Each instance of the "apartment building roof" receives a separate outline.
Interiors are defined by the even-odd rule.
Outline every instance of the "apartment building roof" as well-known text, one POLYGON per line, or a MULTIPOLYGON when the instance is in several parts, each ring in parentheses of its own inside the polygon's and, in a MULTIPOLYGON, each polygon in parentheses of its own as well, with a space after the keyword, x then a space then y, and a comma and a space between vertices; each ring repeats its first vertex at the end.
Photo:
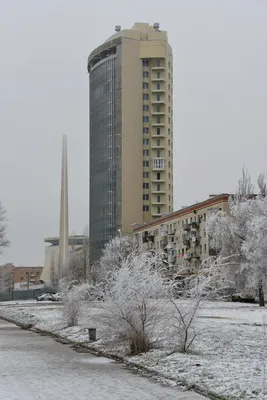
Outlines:
POLYGON ((43 266, 14 266, 14 269, 22 269, 25 268, 23 269, 36 268, 43 268, 43 266))
POLYGON ((229 198, 230 194, 222 193, 224 194, 214 195, 210 195, 210 197, 204 201, 185 207, 156 219, 152 221, 150 221, 141 225, 137 225, 133 227, 133 231, 136 232, 142 231, 147 228, 151 228, 167 222, 171 221, 176 218, 194 212, 192 211, 197 211, 210 206, 213 206, 222 202, 227 202, 229 198))

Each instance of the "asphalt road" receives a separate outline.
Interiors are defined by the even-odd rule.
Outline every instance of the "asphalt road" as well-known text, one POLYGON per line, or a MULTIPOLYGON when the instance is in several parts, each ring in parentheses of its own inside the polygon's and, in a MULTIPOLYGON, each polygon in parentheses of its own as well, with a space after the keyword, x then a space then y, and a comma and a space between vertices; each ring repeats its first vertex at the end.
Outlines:
POLYGON ((1 357, 0 370, 0 400, 7 400, 89 400, 200 400, 205 398, 190 392, 182 392, 176 388, 166 387, 131 372, 122 366, 108 359, 93 356, 87 353, 78 353, 68 345, 64 345, 49 337, 25 330, 0 319, 0 353, 1 357))

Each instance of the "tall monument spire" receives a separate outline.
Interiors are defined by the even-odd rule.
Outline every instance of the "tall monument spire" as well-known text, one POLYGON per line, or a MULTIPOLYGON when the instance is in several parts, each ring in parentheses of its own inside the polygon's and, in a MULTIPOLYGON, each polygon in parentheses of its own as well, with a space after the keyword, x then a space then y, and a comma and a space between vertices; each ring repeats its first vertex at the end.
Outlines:
POLYGON ((67 136, 63 134, 62 143, 62 155, 61 178, 61 186, 60 209, 60 219, 59 242, 59 267, 61 271, 64 267, 67 261, 68 257, 69 234, 68 217, 68 179, 67 156, 67 136))

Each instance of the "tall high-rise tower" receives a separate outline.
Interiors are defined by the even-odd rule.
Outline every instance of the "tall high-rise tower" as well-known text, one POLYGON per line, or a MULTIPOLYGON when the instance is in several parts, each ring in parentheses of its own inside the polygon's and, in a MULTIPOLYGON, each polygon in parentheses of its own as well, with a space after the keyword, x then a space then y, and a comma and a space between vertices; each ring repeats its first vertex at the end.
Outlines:
POLYGON ((64 268, 68 258, 69 235, 68 216, 68 178, 67 155, 67 136, 63 134, 62 143, 62 155, 61 178, 61 185, 60 208, 60 218, 59 241, 59 267, 60 269, 64 268))
POLYGON ((133 224, 151 220, 173 211, 173 68, 172 49, 168 43, 167 32, 159 30, 159 24, 136 23, 132 29, 121 30, 120 26, 115 26, 116 33, 91 53, 88 59, 88 71, 90 75, 90 254, 90 262, 95 261, 99 256, 104 244, 120 230, 122 234, 131 233, 133 224))

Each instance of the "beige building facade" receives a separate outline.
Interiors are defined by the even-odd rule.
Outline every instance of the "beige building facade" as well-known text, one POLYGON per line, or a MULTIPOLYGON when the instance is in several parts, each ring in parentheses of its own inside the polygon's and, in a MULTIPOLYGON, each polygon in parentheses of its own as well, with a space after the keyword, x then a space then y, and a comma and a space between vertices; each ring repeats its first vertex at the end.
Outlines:
POLYGON ((161 31, 157 22, 152 26, 147 23, 137 23, 130 29, 121 30, 120 25, 115 28, 116 33, 91 53, 88 59, 88 71, 90 75, 90 262, 97 260, 105 243, 111 238, 117 235, 118 229, 124 234, 131 233, 133 224, 153 220, 173 211, 173 63, 172 50, 169 44, 166 31, 161 31))
POLYGON ((230 194, 221 194, 219 195, 212 195, 205 201, 186 207, 162 217, 155 221, 149 222, 140 226, 136 225, 133 230, 137 242, 141 246, 156 253, 165 253, 170 275, 174 274, 183 265, 190 265, 193 269, 198 267, 202 261, 210 256, 215 256, 216 252, 206 233, 206 220, 211 213, 218 211, 229 211, 228 200, 230 194))

